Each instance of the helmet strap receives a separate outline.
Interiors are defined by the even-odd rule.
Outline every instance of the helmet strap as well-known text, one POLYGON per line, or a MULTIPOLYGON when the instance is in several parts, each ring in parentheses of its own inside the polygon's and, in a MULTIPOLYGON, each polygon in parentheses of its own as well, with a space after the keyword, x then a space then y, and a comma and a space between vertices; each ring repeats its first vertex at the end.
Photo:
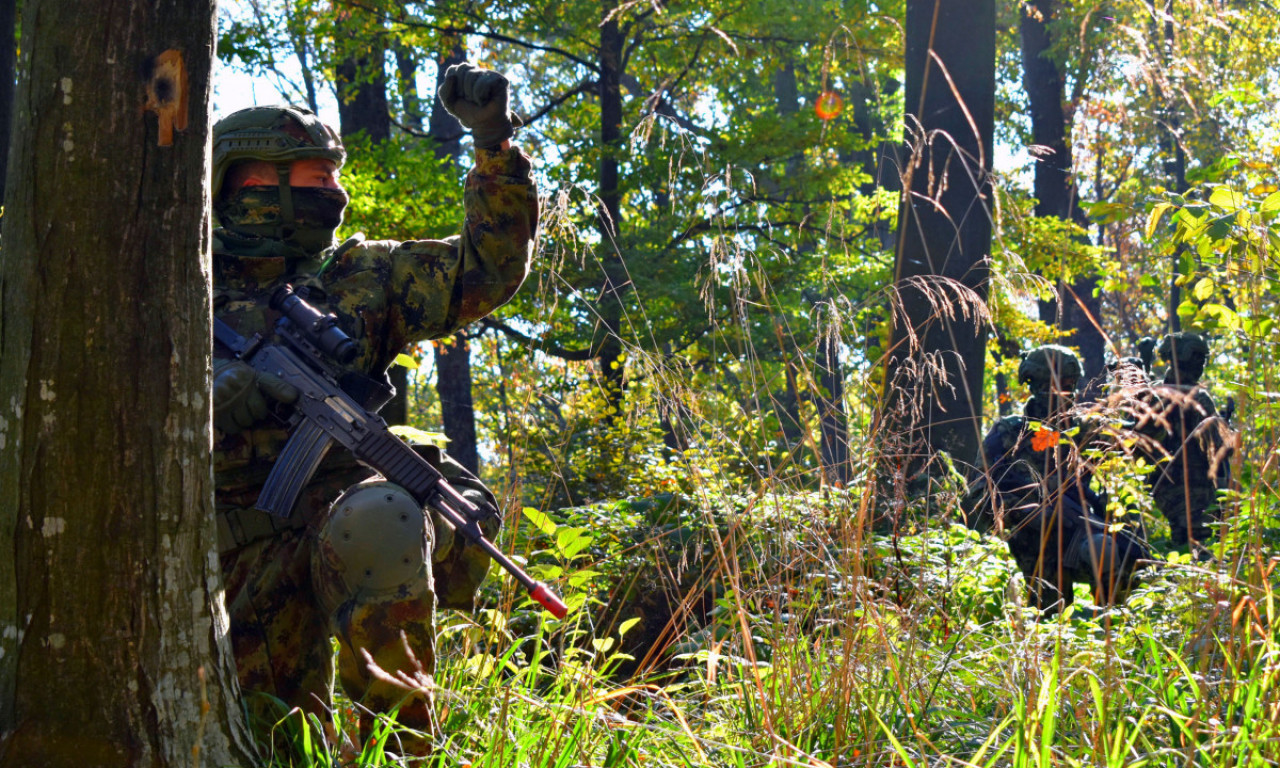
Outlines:
POLYGON ((279 239, 286 240, 291 237, 296 228, 296 223, 290 181, 292 162, 281 162, 276 164, 276 168, 278 177, 280 212, 279 239))

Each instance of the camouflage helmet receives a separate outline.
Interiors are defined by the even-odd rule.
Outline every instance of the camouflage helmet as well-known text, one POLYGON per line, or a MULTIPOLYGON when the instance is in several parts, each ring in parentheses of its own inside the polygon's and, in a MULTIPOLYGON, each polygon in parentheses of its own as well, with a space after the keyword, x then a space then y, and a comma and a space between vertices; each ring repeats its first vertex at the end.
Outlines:
POLYGON ((1018 369, 1018 381, 1029 385, 1033 393, 1048 391, 1056 376, 1060 383, 1071 379, 1073 391, 1075 383, 1083 376, 1083 369, 1078 358, 1071 350, 1059 345, 1043 345, 1032 350, 1023 357, 1018 369))
POLYGON ((1171 362, 1175 360, 1180 363, 1203 363, 1208 359, 1209 349, 1207 342, 1198 334, 1190 332, 1179 332, 1167 335, 1162 340, 1158 349, 1159 358, 1167 362, 1171 362))
POLYGON ((227 171, 236 162, 244 160, 260 160, 275 164, 281 171, 282 180, 288 179, 284 169, 295 160, 318 158, 330 160, 340 168, 346 156, 340 136, 308 109, 288 105, 252 107, 240 110, 218 121, 213 128, 213 161, 212 196, 217 200, 227 171))

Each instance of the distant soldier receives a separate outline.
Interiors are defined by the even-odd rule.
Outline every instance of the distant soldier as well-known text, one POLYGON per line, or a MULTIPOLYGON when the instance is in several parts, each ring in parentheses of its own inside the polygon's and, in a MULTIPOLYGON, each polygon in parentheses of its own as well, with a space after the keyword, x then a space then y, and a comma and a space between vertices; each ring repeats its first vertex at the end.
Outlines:
POLYGON ((1019 365, 1018 381, 1029 385, 1031 396, 1024 406, 1024 415, 1000 418, 983 441, 983 452, 988 470, 971 491, 970 498, 981 492, 983 499, 971 524, 980 529, 991 523, 1006 532, 1009 548, 1028 584, 1032 601, 1047 614, 1072 603, 1075 580, 1088 580, 1097 605, 1119 603, 1131 590, 1138 561, 1149 557, 1140 539, 1127 532, 1111 532, 1105 516, 1105 501, 1090 486, 1092 475, 1069 431, 1082 425, 1071 413, 1082 368, 1077 357, 1065 347, 1047 344, 1028 353, 1019 365))
POLYGON ((1208 391, 1199 385, 1208 357, 1209 347, 1202 337, 1195 333, 1181 332, 1165 336, 1157 350, 1160 360, 1167 364, 1162 381, 1154 387, 1149 398, 1153 412, 1139 431, 1150 438, 1145 451, 1156 467, 1148 479, 1155 505, 1169 522, 1172 542, 1176 547, 1202 543, 1209 537, 1208 518, 1218 518, 1218 490, 1229 486, 1229 457, 1233 440, 1226 420, 1218 414, 1214 400, 1208 391))

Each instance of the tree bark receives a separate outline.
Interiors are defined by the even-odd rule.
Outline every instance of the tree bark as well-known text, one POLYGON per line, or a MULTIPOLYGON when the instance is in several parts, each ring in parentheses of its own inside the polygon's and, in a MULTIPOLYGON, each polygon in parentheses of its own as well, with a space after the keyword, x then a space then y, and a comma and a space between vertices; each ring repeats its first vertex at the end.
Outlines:
POLYGON ((453 337, 439 341, 435 347, 437 374, 436 387, 440 402, 443 429, 448 439, 448 454, 477 476, 480 472, 474 405, 472 395, 472 382, 469 345, 466 335, 456 333, 453 337))
POLYGON ((23 41, 0 266, 0 552, 0 730, 0 766, 165 766, 254 764, 241 715, 217 560, 211 470, 209 121, 214 15, 212 0, 164 0, 89 6, 69 0, 28 0, 23 7, 23 41))
MULTIPOLYGON (((384 37, 369 31, 360 21, 371 14, 362 11, 346 10, 348 25, 340 25, 335 42, 339 52, 357 48, 361 53, 347 55, 336 65, 335 76, 339 117, 339 131, 345 143, 362 133, 374 144, 388 140, 391 135, 391 117, 387 90, 389 85, 384 65, 386 50, 384 37)), ((396 391, 395 396, 378 412, 391 425, 405 424, 408 420, 408 369, 400 365, 392 365, 387 374, 396 391)), ((370 21, 380 26, 381 21, 370 21)))
MULTIPOLYGON (((1064 81, 1058 67, 1049 57, 1051 38, 1048 23, 1057 11, 1057 0, 1031 0, 1021 16, 1020 31, 1024 89, 1028 98, 1033 143, 1043 149, 1034 166, 1033 194, 1037 201, 1035 215, 1041 217, 1057 217, 1087 228, 1090 222, 1082 210, 1074 173, 1073 153, 1069 141, 1069 127, 1064 109, 1065 93, 1064 81)), ((1047 322, 1059 322, 1066 342, 1080 348, 1086 382, 1099 380, 1105 371, 1106 339, 1100 327, 1101 298, 1097 295, 1098 279, 1088 275, 1058 286, 1058 300, 1041 306, 1041 319, 1047 322)))
MULTIPOLYGON (((442 425, 449 442, 448 451, 451 456, 470 471, 478 475, 480 471, 477 433, 472 390, 471 356, 468 336, 460 333, 435 345, 437 379, 436 387, 440 402, 442 425)), ((461 165, 462 148, 459 138, 462 133, 462 127, 458 120, 446 111, 437 95, 434 100, 429 122, 430 131, 436 142, 435 154, 439 158, 450 158, 455 165, 461 165)), ((465 61, 465 53, 460 40, 456 40, 439 62, 436 83, 436 92, 448 67, 465 61)))
POLYGON ((900 215, 891 347, 886 354, 884 421, 893 444, 890 453, 898 471, 917 471, 936 451, 946 451, 958 462, 975 462, 980 442, 985 348, 988 330, 982 313, 988 290, 991 221, 989 207, 995 84, 995 0, 909 0, 906 5, 906 69, 905 92, 909 162, 900 215))
POLYGON ((599 169, 599 188, 598 225, 601 234, 600 259, 604 272, 604 280, 597 303, 598 319, 592 346, 600 366, 607 397, 614 411, 611 418, 619 414, 624 396, 624 358, 621 340, 622 309, 621 296, 628 283, 618 240, 621 223, 621 193, 619 187, 619 154, 622 149, 622 102, 621 85, 624 38, 614 12, 617 6, 615 0, 605 0, 602 4, 602 22, 600 26, 599 72, 599 92, 601 131, 601 157, 599 169))
POLYGON ((16 38, 17 0, 0 0, 0 200, 4 199, 13 118, 12 114, 14 87, 16 76, 16 38))
MULTIPOLYGON (((1165 157, 1164 164, 1171 190, 1180 195, 1186 194, 1190 188, 1186 178, 1187 158, 1181 139, 1182 127, 1181 112, 1177 103, 1178 96, 1176 87, 1159 88, 1162 135, 1160 148, 1165 157)), ((1174 7, 1173 0, 1164 0, 1162 13, 1157 12, 1154 0, 1151 4, 1152 18, 1158 22, 1161 39, 1160 49, 1165 78, 1171 80, 1175 78, 1174 61, 1175 34, 1173 18, 1174 7)), ((1167 328, 1169 333, 1181 332, 1181 318, 1177 311, 1182 302, 1180 265, 1188 250, 1185 243, 1179 243, 1171 256, 1171 277, 1169 288, 1167 311, 1167 328)))

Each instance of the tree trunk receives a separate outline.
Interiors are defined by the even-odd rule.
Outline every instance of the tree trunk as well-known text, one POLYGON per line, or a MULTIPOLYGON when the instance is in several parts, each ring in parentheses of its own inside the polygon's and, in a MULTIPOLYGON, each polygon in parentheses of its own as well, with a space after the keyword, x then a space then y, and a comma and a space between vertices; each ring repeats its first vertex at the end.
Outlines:
MULTIPOLYGON (((820 460, 825 480, 833 485, 844 486, 850 480, 851 468, 848 461, 848 440, 847 417, 843 394, 843 370, 839 355, 838 330, 840 320, 828 288, 824 286, 821 293, 813 292, 818 298, 810 302, 810 310, 814 323, 816 353, 814 379, 819 387, 813 398, 819 420, 820 460)), ((788 60, 774 75, 774 93, 780 115, 794 115, 799 109, 799 90, 794 64, 788 60)), ((786 160, 787 176, 797 179, 803 168, 803 155, 796 154, 786 160)), ((813 250, 811 242, 802 239, 797 247, 797 255, 803 256, 813 250)), ((809 206, 804 204, 803 211, 807 218, 809 206)), ((858 157, 857 162, 867 162, 867 157, 858 157)))
MULTIPOLYGON (((1186 178, 1187 158, 1181 139, 1181 114, 1177 102, 1178 95, 1176 86, 1160 91, 1163 132, 1160 148, 1165 157, 1164 164, 1171 190, 1180 195, 1186 194, 1190 188, 1186 178)), ((1156 11, 1155 1, 1151 3, 1152 15, 1160 26, 1162 61, 1166 78, 1171 80, 1176 76, 1173 65, 1175 40, 1173 14, 1174 9, 1173 0, 1164 0, 1162 14, 1156 11)), ((1181 319, 1177 311, 1182 302, 1180 278, 1182 260, 1186 257, 1188 250, 1185 243, 1179 243, 1172 254, 1171 261, 1172 276, 1170 281, 1167 310, 1167 329, 1169 333, 1181 332, 1181 319)))
MULTIPOLYGON (((453 458, 476 475, 480 473, 476 423, 472 392, 472 377, 469 339, 467 335, 460 333, 435 345, 436 369, 437 373, 436 388, 440 402, 442 425, 449 442, 448 451, 453 458)), ((461 141, 462 127, 458 120, 446 111, 437 96, 434 101, 429 121, 430 133, 436 141, 435 153, 437 158, 450 158, 454 165, 461 165, 461 141)), ((446 70, 451 66, 465 61, 465 53, 460 40, 455 40, 439 62, 436 83, 437 93, 446 70)))
POLYGON ((597 329, 592 345, 600 366, 607 396, 613 409, 612 417, 619 415, 624 395, 624 359, 621 340, 622 314, 621 295, 628 285, 618 237, 621 225, 621 193, 619 187, 619 154, 622 150, 622 102, 621 87, 623 44, 624 40, 616 16, 611 15, 616 8, 616 0, 605 0, 602 4, 602 22, 600 26, 599 77, 599 92, 601 128, 598 226, 601 234, 600 259, 604 272, 604 281, 597 304, 598 314, 597 329))
POLYGON ((469 345, 467 337, 461 333, 438 342, 435 347, 437 374, 436 388, 440 401, 443 428, 448 440, 448 453, 461 464, 475 474, 479 475, 479 459, 474 406, 472 396, 472 382, 469 345))
MULTIPOLYGON (((384 37, 371 31, 361 21, 369 14, 353 10, 346 12, 347 27, 340 25, 336 42, 339 52, 355 49, 361 53, 353 53, 340 60, 335 71, 340 133, 345 144, 361 132, 374 144, 388 140, 391 135, 390 107, 387 94, 388 84, 384 63, 386 50, 384 37)), ((397 393, 378 413, 391 425, 405 424, 408 420, 408 369, 400 365, 394 365, 386 372, 397 393)), ((381 27, 381 22, 371 21, 369 23, 381 27)))
POLYGON ((16 76, 16 38, 17 0, 0 0, 0 200, 4 199, 13 118, 12 114, 14 87, 16 76))
POLYGON ((995 0, 908 0, 906 7, 906 78, 907 140, 911 152, 900 215, 891 347, 886 354, 884 413, 895 471, 914 473, 937 451, 947 451, 958 462, 974 462, 980 443, 985 346, 988 330, 983 315, 988 286, 991 223, 989 205, 994 110, 995 0))
MULTIPOLYGON (((1077 185, 1074 181, 1074 165, 1072 149, 1068 141, 1069 127, 1064 109, 1064 82, 1056 64, 1048 57, 1051 43, 1048 23, 1056 13, 1057 0, 1033 0, 1022 15, 1020 29, 1024 88, 1028 97, 1033 143, 1045 149, 1034 165, 1033 194, 1037 201, 1035 215, 1042 217, 1057 217, 1087 228, 1090 222, 1081 209, 1077 185)), ((1058 286, 1059 299, 1050 306, 1042 306, 1042 320, 1060 323, 1066 342, 1080 348, 1086 382, 1099 381, 1105 370, 1105 337, 1100 327, 1101 298, 1097 296, 1098 280, 1090 275, 1058 286)))
POLYGON ((438 91, 448 67, 465 61, 465 53, 460 39, 454 38, 447 53, 439 61, 432 107, 429 118, 428 128, 431 135, 436 142, 435 153, 437 158, 451 157, 460 168, 462 164, 462 150, 461 139, 464 133, 462 126, 456 118, 444 109, 438 95, 438 91))
POLYGON ((175 0, 90 6, 69 0, 28 0, 23 7, 23 41, 0 268, 0 547, 0 754, 0 766, 170 766, 254 764, 241 716, 216 552, 211 467, 210 357, 209 122, 214 16, 212 1, 175 0))

